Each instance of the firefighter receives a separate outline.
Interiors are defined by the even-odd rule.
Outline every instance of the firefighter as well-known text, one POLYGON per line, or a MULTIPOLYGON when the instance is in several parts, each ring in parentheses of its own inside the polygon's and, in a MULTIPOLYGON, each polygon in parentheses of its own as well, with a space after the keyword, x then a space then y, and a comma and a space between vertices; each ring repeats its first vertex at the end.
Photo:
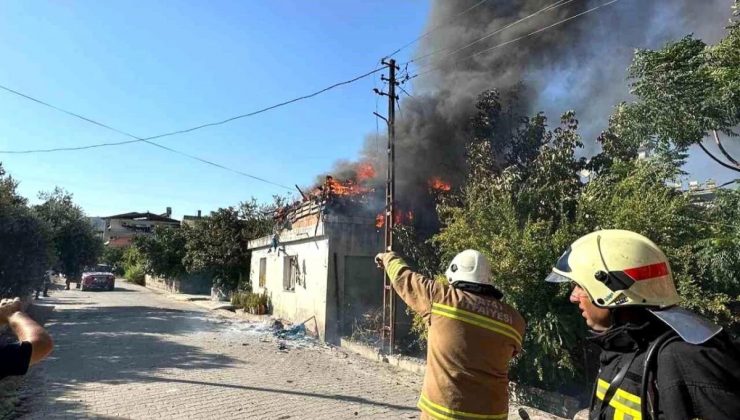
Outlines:
POLYGON ((740 353, 723 329, 698 315, 678 306, 679 299, 668 260, 661 250, 650 240, 636 233, 623 230, 602 230, 585 235, 573 243, 558 260, 546 281, 558 283, 567 282, 575 284, 569 300, 578 305, 593 335, 588 339, 601 348, 599 375, 595 382, 590 409, 590 419, 740 419, 740 353))
POLYGON ((385 268, 395 290, 408 306, 423 317, 429 327, 426 373, 418 406, 422 411, 422 418, 459 419, 506 419, 508 412, 508 366, 511 359, 521 351, 525 322, 521 315, 510 306, 501 301, 503 295, 490 281, 490 264, 481 253, 473 250, 466 250, 454 257, 445 274, 450 285, 443 284, 413 272, 401 258, 392 252, 378 254, 375 259, 380 268, 385 268))

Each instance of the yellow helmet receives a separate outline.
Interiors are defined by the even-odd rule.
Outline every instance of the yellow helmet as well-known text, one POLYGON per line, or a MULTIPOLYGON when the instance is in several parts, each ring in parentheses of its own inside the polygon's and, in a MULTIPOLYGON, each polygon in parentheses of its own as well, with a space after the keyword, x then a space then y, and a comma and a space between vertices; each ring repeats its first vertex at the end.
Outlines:
POLYGON ((670 265, 665 255, 656 244, 640 234, 624 230, 600 230, 586 235, 575 241, 559 259, 546 281, 559 283, 564 282, 573 282, 586 291, 595 305, 605 308, 615 308, 627 306, 645 306, 648 310, 678 333, 685 341, 696 344, 707 340, 718 333, 722 329, 707 320, 687 310, 676 306, 680 299, 676 290, 670 265))

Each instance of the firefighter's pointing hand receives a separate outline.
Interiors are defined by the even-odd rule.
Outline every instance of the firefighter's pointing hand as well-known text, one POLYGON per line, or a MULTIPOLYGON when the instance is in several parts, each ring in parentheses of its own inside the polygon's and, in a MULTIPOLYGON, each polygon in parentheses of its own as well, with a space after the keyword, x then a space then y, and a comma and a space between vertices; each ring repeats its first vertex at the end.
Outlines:
POLYGON ((378 253, 375 257, 375 262, 378 268, 380 269, 384 269, 390 259, 391 259, 398 256, 395 252, 389 251, 391 252, 386 252, 378 253))

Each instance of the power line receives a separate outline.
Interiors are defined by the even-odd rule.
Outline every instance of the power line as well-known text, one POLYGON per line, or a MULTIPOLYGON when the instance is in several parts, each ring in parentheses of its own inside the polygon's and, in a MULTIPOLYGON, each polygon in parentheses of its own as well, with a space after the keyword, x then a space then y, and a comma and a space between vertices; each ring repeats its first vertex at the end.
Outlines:
POLYGON ((130 141, 101 143, 83 146, 53 148, 47 149, 17 150, 1 150, 0 154, 20 154, 43 153, 80 150, 142 142, 160 146, 156 143, 150 142, 153 140, 176 135, 183 134, 210 127, 226 124, 236 120, 253 116, 284 106, 303 100, 311 98, 338 87, 345 85, 350 84, 383 70, 382 66, 380 67, 351 79, 331 85, 315 92, 276 104, 251 112, 235 116, 219 121, 204 124, 184 129, 143 138, 114 128, 107 125, 75 113, 55 106, 12 89, 0 84, 1 89, 48 107, 93 124, 135 139, 130 141))
MULTIPOLYGON (((67 110, 30 96, 0 85, 0 88, 29 100, 63 113, 114 132, 136 139, 134 140, 105 144, 109 146, 139 142, 143 142, 158 148, 188 157, 206 164, 219 168, 256 180, 286 189, 293 190, 290 187, 256 176, 192 155, 160 144, 149 140, 155 137, 145 138, 141 138, 132 134, 67 110)), ((55 150, 50 149, 31 151, 12 151, 8 152, 0 151, 0 153, 31 153, 66 150, 78 150, 96 147, 102 147, 102 144, 71 148, 59 148, 55 150)))
MULTIPOLYGON (((542 13, 549 11, 572 2, 573 0, 559 0, 552 4, 531 14, 517 20, 483 36, 465 45, 455 49, 442 57, 442 59, 446 58, 483 41, 506 30, 542 13)), ((408 63, 418 62, 418 61, 452 49, 454 47, 450 47, 444 48, 410 59, 408 63)))
POLYGON ((431 34, 441 28, 451 23, 458 18, 463 15, 471 11, 484 3, 489 0, 482 0, 465 10, 459 13, 446 22, 435 27, 403 45, 391 53, 385 56, 384 58, 390 58, 404 49, 410 46, 431 34))
MULTIPOLYGON (((529 33, 482 50, 461 59, 458 62, 466 61, 480 55, 502 47, 519 41, 533 36, 540 33, 592 12, 593 12, 617 2, 618 0, 612 0, 607 2, 554 23, 529 33)), ((433 67, 422 67, 419 69, 429 68, 429 70, 419 73, 413 77, 419 77, 434 71, 443 69, 440 65, 433 67)))

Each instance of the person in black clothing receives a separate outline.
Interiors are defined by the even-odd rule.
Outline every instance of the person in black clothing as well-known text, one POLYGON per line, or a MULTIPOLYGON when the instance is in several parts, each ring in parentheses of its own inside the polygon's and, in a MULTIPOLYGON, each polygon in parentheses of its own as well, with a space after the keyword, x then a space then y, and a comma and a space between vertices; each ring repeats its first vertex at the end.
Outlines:
POLYGON ((574 242, 559 259, 546 281, 558 283, 567 282, 575 284, 569 300, 578 305, 592 333, 590 340, 601 348, 599 375, 595 383, 589 419, 705 419, 709 420, 740 419, 740 352, 724 330, 699 315, 677 306, 679 300, 667 258, 653 242, 636 233, 622 230, 602 230, 587 235, 574 242))
POLYGON ((0 379, 13 375, 24 375, 30 366, 44 359, 51 351, 53 347, 52 339, 46 331, 26 314, 21 311, 21 302, 17 299, 0 301, 0 326, 8 325, 19 341, 7 344, 0 344, 0 379))

